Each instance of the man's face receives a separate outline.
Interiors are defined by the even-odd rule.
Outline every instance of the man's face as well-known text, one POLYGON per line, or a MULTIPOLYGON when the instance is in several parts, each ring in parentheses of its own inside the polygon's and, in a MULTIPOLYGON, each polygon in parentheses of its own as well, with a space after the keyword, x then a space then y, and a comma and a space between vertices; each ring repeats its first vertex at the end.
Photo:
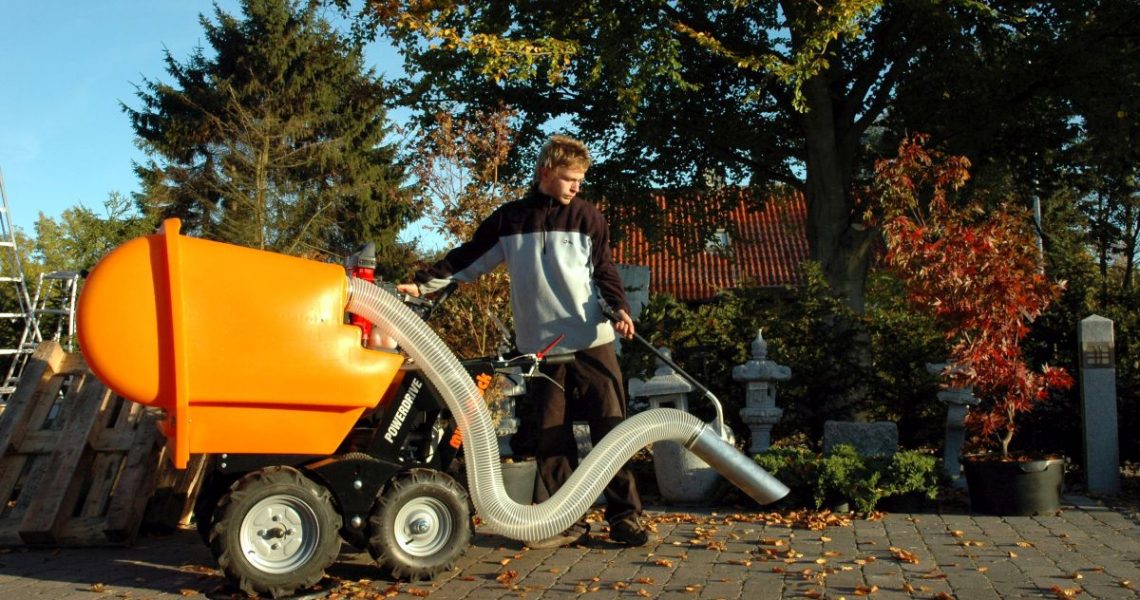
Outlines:
POLYGON ((585 169, 574 167, 559 167, 552 169, 540 168, 539 190, 564 205, 569 203, 576 196, 585 177, 585 169))

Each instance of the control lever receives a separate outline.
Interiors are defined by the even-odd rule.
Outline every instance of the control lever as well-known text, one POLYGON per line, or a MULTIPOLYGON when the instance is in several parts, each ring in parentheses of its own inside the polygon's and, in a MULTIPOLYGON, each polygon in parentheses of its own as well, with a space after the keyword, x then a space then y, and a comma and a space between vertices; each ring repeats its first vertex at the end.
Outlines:
MULTIPOLYGON (((731 438, 731 434, 724 425, 723 409, 721 403, 711 391, 681 368, 667 355, 656 348, 640 334, 635 332, 632 337, 643 345, 659 359, 692 385, 711 401, 716 411, 716 424, 717 433, 723 438, 727 440, 731 438)), ((603 298, 599 297, 598 303, 604 316, 616 323, 621 320, 618 314, 603 298)))

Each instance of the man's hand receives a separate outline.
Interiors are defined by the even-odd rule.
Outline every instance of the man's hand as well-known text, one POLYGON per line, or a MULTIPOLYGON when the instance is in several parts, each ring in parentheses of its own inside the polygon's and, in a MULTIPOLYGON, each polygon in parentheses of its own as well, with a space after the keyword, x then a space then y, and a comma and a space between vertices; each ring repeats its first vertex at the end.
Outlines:
POLYGON ((397 292, 413 297, 420 297, 420 291, 418 285, 414 283, 407 283, 405 284, 400 284, 396 285, 397 292))
POLYGON ((624 309, 617 309, 616 314, 619 319, 613 323, 613 327, 618 334, 627 339, 632 339, 636 333, 635 325, 632 319, 624 309))

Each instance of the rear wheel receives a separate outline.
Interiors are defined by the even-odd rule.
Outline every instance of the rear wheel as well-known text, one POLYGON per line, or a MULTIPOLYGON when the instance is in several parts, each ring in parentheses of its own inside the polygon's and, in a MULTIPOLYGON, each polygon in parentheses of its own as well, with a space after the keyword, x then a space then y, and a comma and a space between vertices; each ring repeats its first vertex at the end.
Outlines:
POLYGON ((461 486, 445 473, 428 469, 413 469, 394 477, 378 499, 370 519, 370 531, 369 550, 373 557, 396 578, 406 578, 410 580, 430 579, 439 573, 450 569, 467 548, 471 539, 472 528, 467 494, 461 486))
POLYGON ((333 505, 328 491, 292 467, 277 466, 249 473, 233 485, 217 504, 209 538, 211 549, 226 576, 248 594, 268 594, 276 598, 291 594, 297 589, 315 584, 324 576, 324 571, 335 559, 339 551, 341 519, 333 505))

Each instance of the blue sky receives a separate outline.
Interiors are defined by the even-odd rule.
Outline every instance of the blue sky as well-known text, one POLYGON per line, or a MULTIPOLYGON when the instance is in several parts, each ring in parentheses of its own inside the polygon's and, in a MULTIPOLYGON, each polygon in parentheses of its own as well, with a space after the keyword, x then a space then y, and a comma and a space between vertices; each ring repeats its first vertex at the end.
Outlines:
MULTIPOLYGON (((213 15, 212 3, 205 0, 44 0, 39 2, 1 0, 4 31, 0 38, 0 161, 13 224, 31 236, 40 212, 55 218, 66 208, 80 204, 99 212, 112 190, 128 195, 139 190, 131 163, 145 157, 135 146, 133 132, 120 103, 138 107, 134 86, 145 78, 167 80, 163 62, 163 48, 169 49, 175 58, 183 62, 197 46, 206 45, 198 14, 213 15)), ((379 73, 398 73, 400 64, 393 51, 378 46, 369 49, 368 62, 379 73)), ((238 14, 238 0, 218 0, 218 5, 229 13, 238 14)))

